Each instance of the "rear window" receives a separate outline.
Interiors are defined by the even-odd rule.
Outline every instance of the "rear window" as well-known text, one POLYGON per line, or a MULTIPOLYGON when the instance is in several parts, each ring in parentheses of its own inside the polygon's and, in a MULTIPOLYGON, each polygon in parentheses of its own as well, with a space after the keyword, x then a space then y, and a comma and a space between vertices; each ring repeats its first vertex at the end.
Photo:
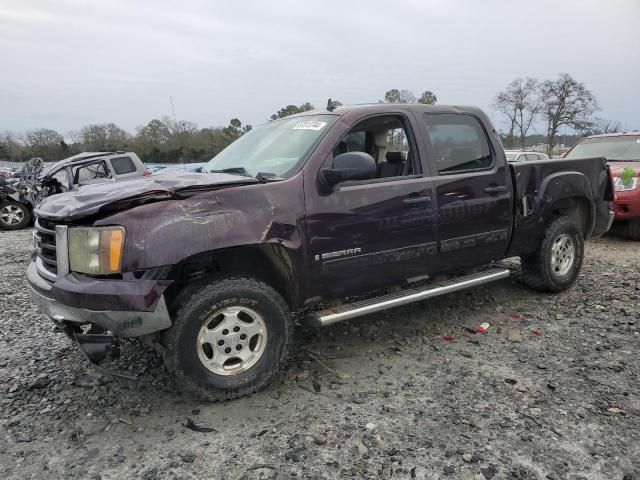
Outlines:
POLYGON ((472 170, 478 170, 490 168, 493 162, 491 151, 486 135, 480 123, 475 117, 465 114, 447 114, 425 114, 424 119, 427 126, 427 131, 439 173, 446 174, 472 170))
POLYGON ((136 170, 135 164, 133 162, 129 157, 118 157, 110 160, 113 168, 116 174, 121 175, 135 172, 136 170))

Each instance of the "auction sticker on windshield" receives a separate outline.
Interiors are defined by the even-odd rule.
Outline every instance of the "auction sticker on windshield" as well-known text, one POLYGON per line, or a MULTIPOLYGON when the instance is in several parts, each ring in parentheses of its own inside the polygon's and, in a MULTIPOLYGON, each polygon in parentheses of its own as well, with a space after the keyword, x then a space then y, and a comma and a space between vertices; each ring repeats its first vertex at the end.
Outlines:
POLYGON ((327 124, 326 122, 316 121, 303 121, 305 122, 300 122, 293 127, 293 129, 310 130, 320 130, 327 124))

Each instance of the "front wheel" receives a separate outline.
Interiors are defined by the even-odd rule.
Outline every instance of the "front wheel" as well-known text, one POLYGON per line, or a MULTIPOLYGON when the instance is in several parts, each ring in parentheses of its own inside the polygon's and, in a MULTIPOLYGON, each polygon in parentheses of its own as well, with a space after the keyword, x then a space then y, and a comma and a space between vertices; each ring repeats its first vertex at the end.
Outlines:
POLYGON ((546 227, 542 241, 537 251, 530 255, 521 258, 521 262, 524 282, 529 286, 538 290, 549 292, 559 292, 565 290, 575 283, 581 269, 584 255, 584 242, 582 234, 574 221, 567 217, 556 217, 546 227))
POLYGON ((271 287, 255 279, 247 277, 230 277, 207 284, 188 288, 179 296, 173 325, 164 335, 166 366, 178 383, 207 400, 227 400, 247 395, 265 386, 278 371, 286 359, 292 334, 293 323, 288 309, 282 297, 271 287))
POLYGON ((16 230, 24 228, 31 222, 31 214, 29 208, 25 205, 19 202, 11 200, 0 203, 0 229, 11 230, 16 230))

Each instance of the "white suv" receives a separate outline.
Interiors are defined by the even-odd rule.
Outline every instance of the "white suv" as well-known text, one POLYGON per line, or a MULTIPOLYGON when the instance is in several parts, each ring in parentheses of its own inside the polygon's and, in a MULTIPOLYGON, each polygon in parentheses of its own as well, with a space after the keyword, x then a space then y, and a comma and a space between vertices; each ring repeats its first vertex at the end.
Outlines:
POLYGON ((542 153, 530 151, 512 150, 506 150, 505 153, 508 161, 511 162, 531 161, 544 160, 549 160, 548 155, 542 153))

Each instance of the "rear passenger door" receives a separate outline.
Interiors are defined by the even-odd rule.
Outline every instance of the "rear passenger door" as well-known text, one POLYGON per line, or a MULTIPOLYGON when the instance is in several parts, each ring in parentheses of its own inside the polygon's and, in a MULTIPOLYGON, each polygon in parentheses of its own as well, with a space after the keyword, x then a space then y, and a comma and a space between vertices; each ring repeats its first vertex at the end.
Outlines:
POLYGON ((479 265, 503 258, 508 246, 512 225, 512 184, 508 167, 503 154, 499 156, 480 120, 475 115, 464 113, 425 113, 423 117, 429 161, 433 175, 438 221, 438 253, 436 260, 440 270, 444 271, 467 266, 479 265))

